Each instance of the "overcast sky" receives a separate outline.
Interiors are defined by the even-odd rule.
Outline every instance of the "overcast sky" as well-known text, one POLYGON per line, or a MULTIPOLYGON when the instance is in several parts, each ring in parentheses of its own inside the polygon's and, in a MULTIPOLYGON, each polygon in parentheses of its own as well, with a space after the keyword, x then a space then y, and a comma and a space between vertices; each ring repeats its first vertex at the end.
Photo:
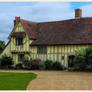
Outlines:
POLYGON ((19 16, 23 19, 31 21, 39 22, 48 21, 57 21, 69 19, 74 18, 74 10, 77 8, 81 8, 82 10, 82 16, 85 17, 92 17, 92 2, 27 2, 29 3, 23 2, 18 2, 14 3, 13 1, 13 3, 9 2, 1 2, 0 5, 0 40, 4 40, 7 44, 8 40, 8 36, 12 30, 13 28, 13 21, 15 17, 15 16, 19 16))

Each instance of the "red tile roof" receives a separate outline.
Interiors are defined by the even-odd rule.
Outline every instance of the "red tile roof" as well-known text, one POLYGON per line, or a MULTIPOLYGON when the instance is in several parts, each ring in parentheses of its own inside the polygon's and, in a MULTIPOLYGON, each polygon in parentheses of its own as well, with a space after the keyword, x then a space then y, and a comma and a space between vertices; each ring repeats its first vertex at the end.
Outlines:
POLYGON ((20 19, 20 23, 21 22, 26 33, 30 39, 35 39, 37 28, 37 23, 33 22, 25 21, 27 20, 20 19))
POLYGON ((31 45, 55 45, 70 44, 92 44, 92 17, 90 18, 85 18, 75 19, 67 20, 63 21, 51 22, 38 23, 38 33, 36 38, 38 39, 34 41, 33 41, 31 45))
POLYGON ((90 19, 90 17, 88 18, 73 19, 61 21, 51 22, 47 22, 39 23, 31 22, 24 20, 20 19, 21 22, 23 26, 25 31, 28 35, 30 39, 37 39, 33 41, 30 45, 55 45, 70 44, 92 44, 92 16, 90 19))

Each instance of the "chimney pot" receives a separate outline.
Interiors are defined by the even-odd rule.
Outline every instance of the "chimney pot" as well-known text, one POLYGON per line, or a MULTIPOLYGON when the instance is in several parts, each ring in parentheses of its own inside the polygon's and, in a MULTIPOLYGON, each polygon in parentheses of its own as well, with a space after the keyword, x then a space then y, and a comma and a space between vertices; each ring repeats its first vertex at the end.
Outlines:
POLYGON ((78 19, 82 17, 82 10, 80 9, 75 9, 75 18, 78 19))
POLYGON ((19 20, 20 22, 20 17, 15 17, 14 23, 14 27, 19 20))

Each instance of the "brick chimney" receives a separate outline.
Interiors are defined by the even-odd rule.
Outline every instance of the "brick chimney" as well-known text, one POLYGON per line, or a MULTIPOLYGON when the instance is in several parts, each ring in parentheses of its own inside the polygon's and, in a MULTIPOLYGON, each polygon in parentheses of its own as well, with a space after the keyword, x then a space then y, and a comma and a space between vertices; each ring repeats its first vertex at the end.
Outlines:
POLYGON ((14 23, 14 27, 19 20, 20 22, 20 17, 15 17, 14 23))
POLYGON ((78 19, 82 17, 82 10, 80 9, 75 9, 75 18, 78 19))

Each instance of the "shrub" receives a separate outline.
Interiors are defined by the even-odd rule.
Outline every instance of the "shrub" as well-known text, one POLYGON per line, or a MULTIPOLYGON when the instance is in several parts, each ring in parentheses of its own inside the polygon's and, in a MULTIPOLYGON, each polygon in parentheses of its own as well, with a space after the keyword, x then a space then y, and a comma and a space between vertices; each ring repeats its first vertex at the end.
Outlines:
POLYGON ((30 69, 34 70, 39 69, 39 63, 42 61, 40 59, 36 59, 32 60, 32 58, 28 63, 28 69, 30 69))
POLYGON ((15 69, 23 69, 23 65, 21 63, 17 63, 19 64, 16 64, 15 69))
POLYGON ((88 46, 87 48, 83 49, 79 50, 81 51, 76 52, 74 62, 74 67, 78 70, 87 70, 87 68, 88 68, 92 69, 92 46, 88 46))
POLYGON ((1 53, 4 49, 5 47, 5 42, 0 40, 0 55, 1 53))
POLYGON ((45 70, 46 66, 45 68, 45 65, 39 65, 39 69, 41 70, 45 70))
POLYGON ((85 49, 85 61, 86 61, 88 66, 91 66, 92 69, 92 46, 89 46, 89 47, 85 49))
POLYGON ((51 70, 52 68, 52 64, 53 64, 52 60, 46 60, 45 62, 45 66, 47 70, 51 70))
POLYGON ((68 70, 72 72, 75 71, 77 71, 75 67, 69 67, 68 70))
POLYGON ((62 66, 60 62, 56 61, 57 62, 53 62, 52 67, 54 70, 62 70, 62 66))
POLYGON ((85 70, 86 68, 87 62, 85 60, 85 56, 83 54, 79 53, 76 57, 75 55, 74 66, 75 68, 79 70, 85 70))
POLYGON ((13 64, 13 60, 12 57, 8 56, 5 54, 6 55, 2 55, 2 57, 0 59, 0 65, 6 68, 7 67, 8 68, 13 64))

